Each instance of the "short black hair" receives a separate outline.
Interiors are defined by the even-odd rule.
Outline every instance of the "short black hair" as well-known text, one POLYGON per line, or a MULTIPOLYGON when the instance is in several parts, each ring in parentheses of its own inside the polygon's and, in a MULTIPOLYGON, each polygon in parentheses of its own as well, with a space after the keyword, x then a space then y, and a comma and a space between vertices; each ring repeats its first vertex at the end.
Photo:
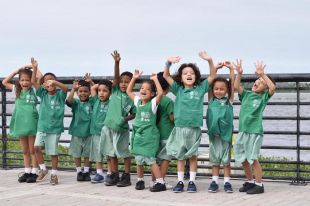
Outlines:
POLYGON ((130 77, 130 80, 133 76, 133 74, 131 72, 127 71, 124 72, 120 74, 122 75, 119 76, 123 77, 121 76, 126 76, 130 77))
POLYGON ((100 80, 98 84, 98 88, 100 85, 104 85, 107 86, 111 94, 112 90, 112 82, 106 79, 102 79, 104 80, 100 80))
POLYGON ((79 80, 78 84, 80 85, 78 86, 87 87, 89 90, 90 88, 90 83, 84 80, 79 80))
POLYGON ((56 81, 57 79, 57 78, 55 74, 50 72, 48 72, 44 74, 43 77, 43 81, 45 77, 49 75, 54 77, 56 81))
POLYGON ((163 90, 166 91, 168 88, 169 90, 170 85, 168 83, 164 78, 163 76, 163 72, 159 72, 158 74, 157 72, 157 77, 160 84, 163 90))

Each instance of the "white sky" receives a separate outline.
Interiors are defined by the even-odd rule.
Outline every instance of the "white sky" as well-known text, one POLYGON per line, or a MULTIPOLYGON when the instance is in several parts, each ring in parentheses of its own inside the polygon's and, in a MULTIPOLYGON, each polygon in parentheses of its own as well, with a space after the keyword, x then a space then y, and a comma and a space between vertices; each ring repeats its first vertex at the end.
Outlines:
MULTIPOLYGON (((113 75, 113 60, 110 54, 114 49, 118 49, 122 55, 121 71, 127 70, 131 71, 135 68, 141 68, 145 74, 161 71, 168 56, 178 55, 182 57, 182 62, 194 62, 198 64, 202 74, 209 74, 207 63, 198 58, 198 51, 205 50, 213 56, 215 62, 222 60, 233 60, 237 58, 243 59, 245 73, 254 73, 253 62, 258 59, 267 62, 266 73, 309 73, 310 47, 310 1, 306 0, 293 1, 289 0, 223 0, 219 1, 203 0, 98 0, 55 0, 51 1, 33 0, 0 0, 0 47, 0 78, 15 69, 30 62, 30 57, 34 56, 38 61, 42 72, 53 72, 58 76, 80 76, 89 71, 94 75, 106 76, 113 75)), ((171 71, 177 70, 177 65, 171 71)))

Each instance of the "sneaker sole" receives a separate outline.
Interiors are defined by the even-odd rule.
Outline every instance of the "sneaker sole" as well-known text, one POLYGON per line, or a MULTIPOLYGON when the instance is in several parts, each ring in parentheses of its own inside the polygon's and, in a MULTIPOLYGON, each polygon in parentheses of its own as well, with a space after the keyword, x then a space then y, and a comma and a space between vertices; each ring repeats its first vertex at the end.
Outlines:
POLYGON ((187 191, 187 193, 196 193, 198 191, 187 191))
POLYGON ((208 190, 209 193, 217 193, 218 191, 219 190, 212 191, 214 190, 208 190))
POLYGON ((185 190, 179 191, 175 191, 173 190, 174 193, 181 193, 185 190))
POLYGON ((118 184, 115 186, 120 187, 124 187, 131 186, 131 182, 130 184, 122 185, 118 185, 118 184))
POLYGON ((91 180, 91 183, 95 184, 99 183, 103 183, 104 181, 105 180, 100 181, 97 181, 91 180))
POLYGON ((233 193, 234 191, 229 190, 225 190, 226 193, 233 193))

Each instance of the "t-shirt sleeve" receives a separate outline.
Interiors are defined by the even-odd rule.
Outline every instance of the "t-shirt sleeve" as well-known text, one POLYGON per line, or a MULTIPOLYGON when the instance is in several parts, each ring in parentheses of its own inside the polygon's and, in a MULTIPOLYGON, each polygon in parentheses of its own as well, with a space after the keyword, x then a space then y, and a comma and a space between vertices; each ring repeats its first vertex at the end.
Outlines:
POLYGON ((270 100, 271 96, 269 95, 269 91, 267 91, 269 90, 265 91, 263 97, 266 103, 267 102, 270 100))
POLYGON ((152 106, 152 110, 153 114, 156 114, 158 106, 156 103, 156 97, 152 99, 151 102, 152 106))
POLYGON ((238 95, 240 102, 241 100, 241 103, 244 98, 249 92, 248 90, 244 89, 243 90, 241 96, 239 93, 238 95))
POLYGON ((65 102, 67 95, 63 90, 60 90, 59 93, 60 98, 65 102))
POLYGON ((98 95, 94 96, 90 96, 89 99, 89 103, 92 105, 94 105, 97 99, 98 99, 98 95))
POLYGON ((210 90, 211 86, 209 84, 208 79, 204 79, 206 80, 202 81, 200 85, 202 86, 204 93, 208 92, 210 90))
POLYGON ((134 96, 134 105, 137 106, 138 106, 138 101, 139 103, 140 97, 138 96, 134 96))
POLYGON ((42 85, 41 84, 36 92, 36 95, 40 97, 41 99, 43 95, 45 91, 46 91, 42 85))
POLYGON ((175 80, 171 86, 171 91, 175 96, 180 88, 180 85, 177 84, 175 80))

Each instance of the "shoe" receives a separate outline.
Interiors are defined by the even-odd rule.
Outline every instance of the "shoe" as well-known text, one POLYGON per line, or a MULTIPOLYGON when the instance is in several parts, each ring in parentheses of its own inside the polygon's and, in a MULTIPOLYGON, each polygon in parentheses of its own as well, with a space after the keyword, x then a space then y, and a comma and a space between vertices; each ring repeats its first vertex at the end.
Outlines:
POLYGON ((241 188, 239 188, 239 192, 246 192, 250 189, 254 187, 256 185, 253 183, 245 182, 241 188))
POLYGON ((180 180, 174 188, 173 187, 173 192, 178 193, 183 192, 184 188, 184 183, 181 181, 180 180))
POLYGON ((91 181, 90 174, 89 172, 85 172, 84 174, 83 172, 83 180, 86 181, 91 181))
POLYGON ((263 185, 261 186, 255 184, 255 186, 248 190, 247 191, 246 193, 249 194, 259 194, 264 193, 264 186, 263 185))
POLYGON ((38 175, 37 174, 33 174, 31 173, 29 178, 27 178, 26 182, 29 183, 35 183, 37 179, 38 175))
POLYGON ((224 191, 227 193, 233 193, 233 189, 231 184, 228 182, 227 181, 224 185, 224 191))
POLYGON ((57 175, 51 175, 50 182, 51 185, 55 185, 58 184, 58 179, 57 175))
POLYGON ((114 173, 107 175, 105 182, 105 185, 108 186, 112 186, 116 185, 119 181, 119 174, 117 173, 114 173))
POLYGON ((217 192, 219 188, 218 184, 214 181, 212 181, 208 189, 208 192, 215 193, 217 192))
POLYGON ((131 184, 130 174, 128 173, 123 173, 119 182, 117 182, 116 186, 119 187, 123 187, 130 186, 131 184))
POLYGON ((84 181, 84 177, 82 172, 78 172, 77 175, 77 181, 84 181))
POLYGON ((158 182, 154 184, 154 186, 150 188, 150 191, 153 192, 159 192, 167 190, 166 189, 166 188, 165 184, 162 184, 158 182))
POLYGON ((18 176, 18 182, 22 183, 27 181, 27 180, 31 175, 31 173, 22 173, 24 174, 20 173, 18 176), (19 175, 22 174, 21 176, 19 175))
POLYGON ((197 191, 197 189, 195 183, 193 181, 189 181, 188 187, 187 188, 187 192, 192 193, 198 192, 197 191))
POLYGON ((142 179, 140 182, 139 180, 136 184, 135 189, 137 190, 141 190, 145 189, 145 183, 142 179))
POLYGON ((101 175, 97 173, 93 179, 90 181, 93 183, 102 183, 104 181, 104 177, 101 175))
POLYGON ((48 171, 49 170, 39 170, 37 180, 35 181, 39 182, 42 181, 47 177, 48 171))

